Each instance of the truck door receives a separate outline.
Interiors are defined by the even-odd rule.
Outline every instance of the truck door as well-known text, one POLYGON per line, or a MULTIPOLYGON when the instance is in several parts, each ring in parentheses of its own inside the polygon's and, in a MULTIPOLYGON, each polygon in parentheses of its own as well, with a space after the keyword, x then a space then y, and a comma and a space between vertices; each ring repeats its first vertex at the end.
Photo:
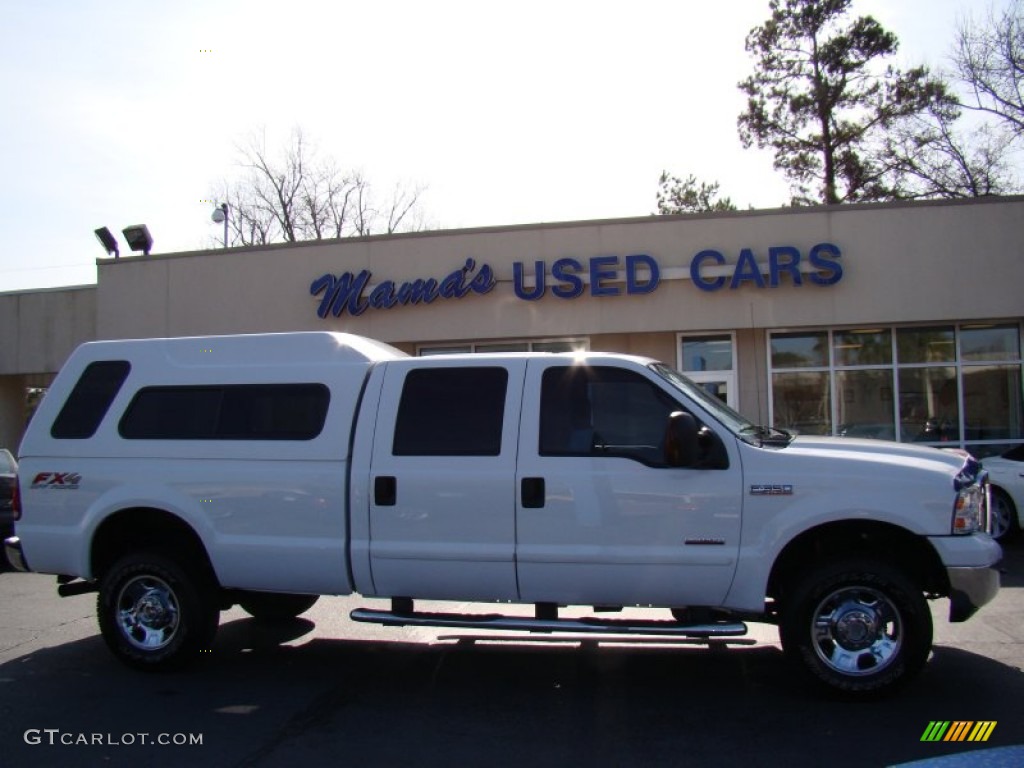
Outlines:
POLYGON ((525 360, 481 360, 430 361, 418 360, 389 362, 382 386, 370 471, 370 563, 375 594, 438 599, 483 600, 514 600, 518 596, 514 561, 515 513, 515 461, 525 360))
POLYGON ((531 360, 527 371, 517 473, 517 559, 521 600, 575 604, 652 605, 715 605, 725 598, 736 566, 740 536, 741 478, 738 452, 732 439, 722 441, 729 457, 728 469, 682 469, 665 466, 663 443, 670 412, 688 409, 655 376, 642 368, 572 364, 564 360, 531 360))

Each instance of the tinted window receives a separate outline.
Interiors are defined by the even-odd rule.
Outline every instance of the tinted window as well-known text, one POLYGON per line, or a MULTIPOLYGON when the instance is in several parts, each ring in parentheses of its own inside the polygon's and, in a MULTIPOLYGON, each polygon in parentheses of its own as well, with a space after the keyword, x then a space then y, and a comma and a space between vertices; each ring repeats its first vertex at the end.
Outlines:
POLYGON ((51 428, 51 436, 55 438, 70 439, 82 439, 91 437, 99 426, 130 371, 130 364, 126 361, 97 361, 88 365, 72 390, 51 428))
POLYGON ((222 385, 216 386, 168 386, 148 387, 139 391, 133 399, 119 425, 120 435, 127 439, 201 440, 312 440, 323 430, 330 399, 329 389, 322 384, 302 383, 297 384, 222 385))
POLYGON ((645 378, 634 372, 617 368, 572 366, 548 368, 542 378, 540 454, 547 456, 619 456, 633 459, 655 466, 664 464, 664 440, 669 414, 680 409, 679 404, 645 378))
POLYGON ((412 370, 406 377, 399 405, 392 453, 401 456, 496 456, 500 454, 505 400, 508 377, 506 369, 497 367, 461 367, 412 370))

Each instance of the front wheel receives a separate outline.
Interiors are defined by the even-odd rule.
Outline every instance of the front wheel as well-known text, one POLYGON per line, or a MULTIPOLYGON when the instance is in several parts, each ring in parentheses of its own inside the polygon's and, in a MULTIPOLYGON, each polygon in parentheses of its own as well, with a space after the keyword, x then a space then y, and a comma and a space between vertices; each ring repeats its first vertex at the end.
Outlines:
POLYGON ((98 620, 104 641, 119 660, 138 669, 160 671, 181 666, 201 651, 210 650, 219 619, 219 611, 210 597, 214 593, 199 576, 158 552, 144 552, 126 556, 116 563, 102 580, 97 602, 98 620))
POLYGON ((780 620, 780 635, 785 652, 818 682, 833 689, 853 694, 866 694, 894 688, 917 674, 926 662, 932 643, 931 613, 922 592, 899 571, 881 563, 857 560, 823 567, 803 578, 783 603, 780 620))

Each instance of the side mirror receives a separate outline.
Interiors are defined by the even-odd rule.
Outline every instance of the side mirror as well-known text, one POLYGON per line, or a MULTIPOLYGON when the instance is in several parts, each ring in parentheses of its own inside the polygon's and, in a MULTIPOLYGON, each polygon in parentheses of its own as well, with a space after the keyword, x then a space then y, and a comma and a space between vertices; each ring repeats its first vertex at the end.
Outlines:
POLYGON ((697 422, 691 414, 679 411, 670 414, 665 434, 664 443, 665 462, 668 466, 678 468, 691 467, 697 464, 701 455, 699 442, 697 422))

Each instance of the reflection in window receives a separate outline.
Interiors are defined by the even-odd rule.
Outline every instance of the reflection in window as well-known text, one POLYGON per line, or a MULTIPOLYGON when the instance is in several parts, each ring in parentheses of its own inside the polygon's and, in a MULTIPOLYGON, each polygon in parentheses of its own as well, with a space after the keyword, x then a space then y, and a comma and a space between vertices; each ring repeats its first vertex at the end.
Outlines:
POLYGON ((892 360, 892 352, 891 335, 888 330, 855 330, 851 331, 838 331, 834 333, 834 342, 835 366, 849 366, 890 364, 892 360))
POLYGON ((733 367, 732 353, 733 347, 731 336, 725 335, 710 336, 683 337, 681 341, 682 354, 681 359, 683 372, 731 371, 733 367))
POLYGON ((893 440, 896 435, 893 414, 893 375, 891 370, 855 370, 836 372, 836 393, 838 413, 838 434, 845 436, 893 440))
POLYGON ((1006 325, 1004 326, 966 326, 962 328, 960 341, 962 360, 967 361, 1007 361, 1020 359, 1020 350, 1019 327, 1006 325))
POLYGON ((960 440, 959 421, 959 398, 955 368, 945 366, 924 368, 901 368, 899 373, 900 391, 899 395, 901 439, 905 442, 947 442, 960 440))
POLYGON ((821 367, 828 366, 828 332, 816 332, 814 333, 780 333, 771 335, 771 363, 773 368, 790 368, 821 367))
POLYGON ((773 373, 772 382, 774 424, 778 426, 801 433, 823 435, 831 434, 831 405, 829 372, 773 373))
POLYGON ((955 362, 955 346, 954 329, 950 327, 935 327, 931 328, 902 328, 897 330, 897 354, 900 364, 910 364, 948 362, 955 362))
POLYGON ((1009 440, 1024 437, 1021 408, 1021 369, 1019 365, 1007 366, 965 366, 963 370, 965 436, 967 440, 1009 440))

